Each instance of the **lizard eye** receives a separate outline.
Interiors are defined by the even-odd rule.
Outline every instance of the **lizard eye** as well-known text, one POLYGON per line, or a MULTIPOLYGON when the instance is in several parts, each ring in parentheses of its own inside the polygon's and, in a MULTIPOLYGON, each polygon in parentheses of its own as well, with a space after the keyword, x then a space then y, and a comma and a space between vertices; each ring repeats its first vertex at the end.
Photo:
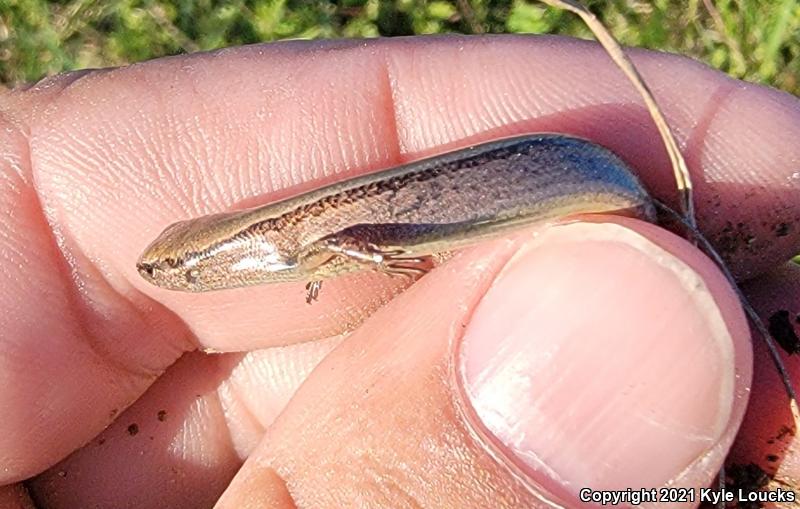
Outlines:
POLYGON ((137 264, 137 268, 141 275, 145 275, 149 277, 154 277, 158 269, 156 265, 151 263, 142 262, 137 264))

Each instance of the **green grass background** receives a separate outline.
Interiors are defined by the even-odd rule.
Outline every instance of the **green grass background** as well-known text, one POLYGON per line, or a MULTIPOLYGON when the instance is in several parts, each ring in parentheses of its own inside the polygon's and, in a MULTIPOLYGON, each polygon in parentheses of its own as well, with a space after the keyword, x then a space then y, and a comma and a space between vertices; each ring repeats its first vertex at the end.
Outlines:
MULTIPOLYGON (((127 64, 160 56, 256 42, 293 38, 370 37, 456 32, 461 33, 558 33, 590 38, 590 33, 575 16, 523 0, 348 0, 332 1, 310 0, 69 0, 0 0, 0 82, 10 87, 66 70, 127 64)), ((586 0, 587 4, 624 44, 689 54, 734 76, 778 87, 795 94, 800 95, 800 0, 586 0)))

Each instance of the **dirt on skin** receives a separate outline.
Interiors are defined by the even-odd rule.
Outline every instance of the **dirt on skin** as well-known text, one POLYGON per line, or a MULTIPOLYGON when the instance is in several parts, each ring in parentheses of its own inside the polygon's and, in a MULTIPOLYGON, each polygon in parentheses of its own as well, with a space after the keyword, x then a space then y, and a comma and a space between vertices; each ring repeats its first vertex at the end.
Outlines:
MULTIPOLYGON (((746 465, 733 465, 727 468, 727 482, 728 489, 738 492, 740 490, 745 493, 761 490, 770 483, 771 478, 762 468, 755 464, 751 463, 746 465)), ((735 507, 739 509, 759 509, 765 506, 760 502, 740 502, 729 507, 735 507)))
POLYGON ((800 353, 800 340, 790 318, 790 314, 788 310, 778 310, 772 314, 769 318, 768 330, 778 343, 787 353, 791 354, 800 353))

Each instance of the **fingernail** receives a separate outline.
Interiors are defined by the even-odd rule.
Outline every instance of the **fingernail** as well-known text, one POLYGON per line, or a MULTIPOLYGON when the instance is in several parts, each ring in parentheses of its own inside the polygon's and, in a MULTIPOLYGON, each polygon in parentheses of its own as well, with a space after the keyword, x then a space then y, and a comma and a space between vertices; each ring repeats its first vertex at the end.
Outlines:
POLYGON ((572 497, 582 488, 598 489, 659 488, 677 476, 721 440, 733 408, 735 367, 733 340, 712 295, 699 275, 683 262, 638 233, 615 224, 575 223, 549 229, 524 247, 509 261, 477 306, 461 341, 458 360, 463 391, 483 433, 498 451, 534 481, 572 497))

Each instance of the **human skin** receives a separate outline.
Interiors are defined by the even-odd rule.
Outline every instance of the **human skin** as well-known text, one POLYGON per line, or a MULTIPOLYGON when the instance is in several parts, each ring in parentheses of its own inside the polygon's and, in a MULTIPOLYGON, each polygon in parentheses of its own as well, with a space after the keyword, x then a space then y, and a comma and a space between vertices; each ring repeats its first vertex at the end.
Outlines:
MULTIPOLYGON (((732 445, 746 408, 751 369, 750 335, 737 298, 716 267, 689 243, 653 224, 608 216, 523 232, 460 252, 398 296, 405 282, 370 272, 325 283, 318 303, 306 305, 302 285, 272 285, 197 295, 152 288, 136 274, 135 261, 142 249, 166 224, 189 217, 262 203, 334 181, 477 142, 528 132, 558 130, 604 143, 631 164, 654 195, 676 204, 668 158, 635 92, 595 44, 552 37, 446 37, 379 41, 298 42, 257 46, 156 60, 128 68, 67 74, 0 96, 2 160, 0 201, 6 213, 0 231, 0 466, 0 507, 26 503, 20 481, 40 507, 211 507, 300 507, 544 507, 543 495, 574 508, 579 487, 614 489, 709 485, 732 445)), ((699 224, 753 291, 762 312, 800 307, 800 273, 785 264, 800 246, 800 104, 786 93, 736 81, 679 56, 635 51, 635 61, 655 93, 682 146, 696 184, 699 224)), ((737 461, 764 461, 763 437, 784 423, 749 417, 735 449, 737 461)), ((782 479, 797 476, 796 455, 789 439, 770 466, 782 479)), ((780 416, 786 402, 773 383, 766 408, 780 416)), ((770 373, 769 359, 757 352, 755 373, 770 373)))

